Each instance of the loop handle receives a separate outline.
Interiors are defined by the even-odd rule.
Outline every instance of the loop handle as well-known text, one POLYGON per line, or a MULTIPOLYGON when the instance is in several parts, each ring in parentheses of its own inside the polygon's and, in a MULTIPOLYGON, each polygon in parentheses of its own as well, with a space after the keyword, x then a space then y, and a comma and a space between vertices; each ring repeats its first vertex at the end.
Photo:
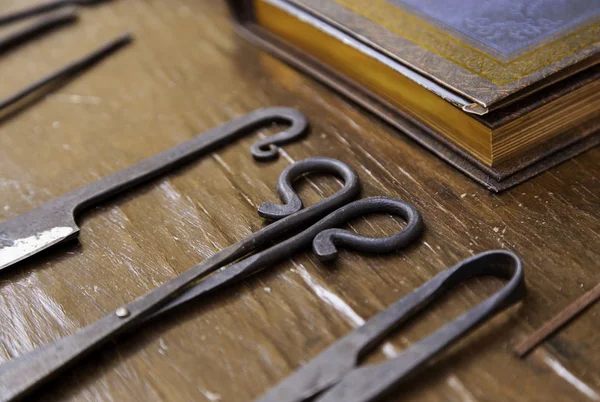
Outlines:
POLYGON ((496 314, 522 299, 526 292, 522 263, 518 256, 511 252, 502 250, 495 250, 476 255, 442 272, 425 284, 370 320, 346 339, 356 349, 359 357, 378 343, 395 327, 415 315, 443 293, 469 278, 481 276, 494 276, 509 280, 507 284, 495 294, 436 331, 421 340, 396 357, 379 364, 358 368, 347 375, 336 385, 315 401, 318 402, 367 402, 377 400, 383 395, 387 395, 394 387, 423 367, 443 350, 453 344, 496 314))
POLYGON ((248 121, 254 120, 258 126, 268 123, 278 123, 291 125, 287 129, 277 134, 256 141, 250 148, 251 153, 256 160, 264 161, 273 159, 277 157, 279 149, 278 145, 282 145, 294 141, 307 132, 308 122, 306 118, 300 111, 291 108, 277 107, 260 109, 253 112, 248 115, 248 121))
POLYGON ((363 252, 382 253, 388 253, 404 247, 413 241, 422 231, 422 219, 418 211, 411 205, 403 201, 386 197, 372 197, 350 203, 339 211, 346 221, 366 214, 383 213, 397 215, 407 221, 406 227, 401 231, 389 236, 378 238, 366 237, 344 229, 334 228, 323 230, 313 239, 313 251, 322 262, 336 259, 338 251, 336 246, 339 246, 363 252))
POLYGON ((336 159, 321 157, 314 157, 299 161, 294 163, 283 170, 278 179, 278 191, 283 204, 276 204, 272 202, 264 202, 258 207, 258 212, 261 217, 273 220, 278 220, 293 214, 301 210, 304 205, 293 187, 293 182, 303 175, 310 173, 328 173, 337 176, 343 180, 343 188, 326 199, 340 198, 349 199, 341 196, 350 193, 356 196, 360 190, 360 186, 356 172, 346 164, 336 159))

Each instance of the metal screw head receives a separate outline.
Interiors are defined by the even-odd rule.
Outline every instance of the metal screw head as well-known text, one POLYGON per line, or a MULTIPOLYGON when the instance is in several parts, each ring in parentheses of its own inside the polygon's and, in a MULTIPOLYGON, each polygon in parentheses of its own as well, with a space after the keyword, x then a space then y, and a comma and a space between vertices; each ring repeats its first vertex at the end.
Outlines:
POLYGON ((120 318, 124 318, 130 315, 130 313, 128 309, 124 307, 119 307, 116 311, 116 315, 120 318))

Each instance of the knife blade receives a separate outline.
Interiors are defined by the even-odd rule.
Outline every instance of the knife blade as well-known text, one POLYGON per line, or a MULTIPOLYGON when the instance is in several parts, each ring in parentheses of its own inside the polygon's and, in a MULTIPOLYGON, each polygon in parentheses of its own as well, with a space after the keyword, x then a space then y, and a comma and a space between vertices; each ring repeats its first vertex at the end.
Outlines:
POLYGON ((165 151, 143 160, 138 163, 104 178, 52 200, 35 209, 0 223, 0 271, 54 245, 76 238, 79 232, 75 217, 80 211, 107 198, 131 187, 151 179, 189 161, 193 158, 251 132, 272 122, 290 124, 286 130, 274 135, 257 141, 251 148, 252 155, 259 160, 271 159, 279 155, 277 146, 294 140, 305 133, 308 123, 304 115, 295 109, 274 107, 256 110, 165 151))
POLYGON ((66 202, 61 197, 55 200, 7 221, 3 222, 0 226, 0 269, 7 267, 49 247, 77 236, 79 229, 66 202))

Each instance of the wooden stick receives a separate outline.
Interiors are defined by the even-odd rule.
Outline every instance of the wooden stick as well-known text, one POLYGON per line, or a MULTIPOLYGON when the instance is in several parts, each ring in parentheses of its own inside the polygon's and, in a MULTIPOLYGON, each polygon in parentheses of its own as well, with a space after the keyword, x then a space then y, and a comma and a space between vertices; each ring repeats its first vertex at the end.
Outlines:
POLYGON ((537 346, 570 322, 594 303, 600 299, 600 283, 592 289, 577 299, 568 306, 553 318, 548 321, 537 330, 532 333, 528 338, 514 349, 515 354, 522 359, 537 346))

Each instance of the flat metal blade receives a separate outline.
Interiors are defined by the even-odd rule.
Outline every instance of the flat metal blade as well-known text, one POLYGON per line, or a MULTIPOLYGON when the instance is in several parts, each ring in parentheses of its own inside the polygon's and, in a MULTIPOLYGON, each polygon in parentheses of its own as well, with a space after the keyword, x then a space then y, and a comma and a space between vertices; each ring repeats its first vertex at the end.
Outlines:
POLYGON ((0 270, 8 267, 56 244, 69 240, 77 236, 79 229, 75 222, 71 211, 58 209, 54 203, 49 203, 4 222, 0 223, 0 270))
POLYGON ((343 376, 354 368, 356 364, 356 350, 352 344, 348 342, 342 342, 344 338, 320 354, 270 390, 254 402, 303 402, 327 389, 338 382, 343 376))

